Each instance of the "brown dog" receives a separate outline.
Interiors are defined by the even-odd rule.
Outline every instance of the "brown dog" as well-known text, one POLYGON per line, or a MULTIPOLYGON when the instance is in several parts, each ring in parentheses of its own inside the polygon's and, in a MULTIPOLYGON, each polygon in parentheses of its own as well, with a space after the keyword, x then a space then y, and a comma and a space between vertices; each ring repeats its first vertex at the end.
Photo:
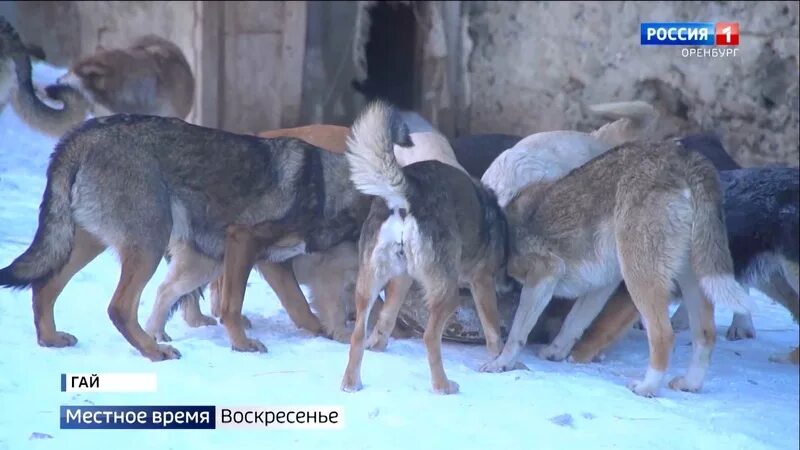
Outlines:
MULTIPOLYGON (((316 334, 323 333, 340 342, 349 342, 350 332, 345 326, 346 318, 346 308, 352 301, 357 262, 355 242, 344 242, 323 252, 298 255, 287 261, 275 262, 263 259, 256 262, 256 267, 271 287, 292 321, 299 327, 316 334), (322 321, 310 310, 308 302, 300 288, 298 280, 309 286, 314 307, 321 316, 322 321)), ((268 138, 289 137, 301 139, 313 145, 338 154, 344 153, 349 129, 341 126, 317 124, 292 128, 266 131, 259 133, 260 137, 268 138)), ((146 328, 149 333, 161 341, 171 340, 164 328, 170 312, 165 303, 176 294, 172 289, 176 285, 165 281, 146 328)), ((185 321, 191 326, 215 325, 215 318, 203 315, 199 306, 200 289, 182 297, 179 302, 185 321)), ((220 317, 222 305, 220 295, 224 277, 220 276, 210 284, 212 316, 220 317)), ((399 281, 393 281, 387 288, 387 300, 404 291, 393 286, 399 281)), ((188 255, 181 260, 192 263, 197 257, 190 248, 181 248, 180 251, 188 255)), ((242 317, 244 326, 249 328, 249 319, 242 317)), ((173 273, 183 273, 192 268, 187 268, 173 273)), ((376 307, 375 315, 381 310, 376 307)))

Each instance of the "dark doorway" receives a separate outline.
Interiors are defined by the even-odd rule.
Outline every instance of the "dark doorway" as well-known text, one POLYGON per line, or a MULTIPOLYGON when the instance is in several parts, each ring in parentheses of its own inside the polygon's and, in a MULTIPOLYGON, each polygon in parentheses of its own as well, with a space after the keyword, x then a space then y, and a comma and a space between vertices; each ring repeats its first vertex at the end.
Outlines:
POLYGON ((367 79, 362 81, 354 80, 352 84, 355 89, 365 96, 367 100, 380 99, 388 101, 405 110, 413 110, 415 106, 414 83, 417 22, 411 5, 385 2, 380 2, 369 8, 370 22, 369 38, 365 47, 367 66, 367 79))

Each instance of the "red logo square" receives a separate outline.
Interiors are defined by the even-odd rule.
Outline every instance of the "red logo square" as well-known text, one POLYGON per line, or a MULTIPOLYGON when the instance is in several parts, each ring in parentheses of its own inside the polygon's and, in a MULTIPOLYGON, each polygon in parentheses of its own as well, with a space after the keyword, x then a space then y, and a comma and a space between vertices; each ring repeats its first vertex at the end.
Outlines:
POLYGON ((719 46, 739 46, 739 22, 717 22, 715 25, 715 44, 719 46))

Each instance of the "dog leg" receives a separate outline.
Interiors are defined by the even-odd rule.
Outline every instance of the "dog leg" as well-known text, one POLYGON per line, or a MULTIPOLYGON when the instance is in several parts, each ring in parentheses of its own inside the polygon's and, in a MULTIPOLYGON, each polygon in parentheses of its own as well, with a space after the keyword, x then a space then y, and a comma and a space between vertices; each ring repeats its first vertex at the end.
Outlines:
POLYGON ((200 295, 203 288, 199 288, 186 295, 180 304, 183 319, 188 326, 195 328, 205 326, 210 326, 217 325, 217 321, 214 317, 208 316, 203 314, 200 308, 200 295))
MULTIPOLYGON (((796 290, 796 283, 794 271, 796 266, 789 265, 792 263, 784 263, 783 271, 772 275, 769 282, 760 283, 759 289, 771 298, 780 303, 790 311, 795 321, 798 321, 798 315, 800 312, 800 298, 796 290)), ((800 350, 796 347, 793 351, 788 354, 775 354, 770 356, 769 360, 773 362, 799 364, 800 362, 800 350)))
POLYGON ((519 305, 515 314, 511 329, 508 336, 507 341, 500 355, 495 359, 485 364, 479 369, 483 372, 502 372, 519 368, 524 368, 524 365, 518 364, 516 360, 520 352, 525 345, 529 335, 547 305, 551 301, 557 282, 557 277, 550 272, 543 276, 529 275, 526 280, 521 292, 519 305))
POLYGON ((173 347, 156 343, 155 339, 144 331, 138 323, 137 315, 141 292, 155 271, 164 254, 148 254, 137 249, 120 249, 119 253, 122 260, 122 264, 120 281, 109 305, 108 312, 111 321, 127 341, 144 355, 152 361, 157 361, 180 358, 180 353, 173 347))
POLYGON ((281 304, 291 319, 299 328, 304 329, 315 335, 323 333, 323 327, 317 316, 312 312, 304 295, 289 264, 279 263, 274 263, 267 261, 261 260, 256 263, 257 269, 273 290, 281 304))
POLYGON ((634 303, 641 315, 647 333, 650 355, 650 363, 644 379, 639 381, 634 381, 629 384, 629 388, 638 395, 649 397, 654 397, 660 389, 669 362, 669 358, 674 342, 674 335, 668 315, 668 305, 670 290, 656 280, 633 280, 629 277, 625 281, 634 303))
POLYGON ((682 302, 673 314, 671 318, 671 323, 674 331, 681 331, 689 329, 690 325, 689 323, 688 314, 686 306, 684 302, 682 302))
POLYGON ((611 295, 618 287, 620 283, 614 283, 591 292, 579 298, 571 309, 553 342, 541 349, 538 354, 540 358, 552 361, 560 361, 566 358, 577 341, 601 311, 611 295))
POLYGON ((726 333, 726 339, 732 341, 744 339, 754 339, 756 334, 751 314, 745 314, 735 313, 732 320, 731 324, 726 333))
POLYGON ((800 364, 800 347, 795 347, 795 349, 788 354, 779 354, 771 355, 768 359, 772 362, 786 364, 792 364, 796 365, 800 364))
POLYGON ((242 320, 242 308, 247 279, 256 259, 256 252, 260 244, 251 231, 243 227, 230 226, 226 231, 224 258, 223 267, 224 267, 221 303, 221 318, 230 338, 232 349, 236 351, 251 352, 267 352, 267 347, 258 340, 248 338, 244 331, 242 320))
MULTIPOLYGON (((221 273, 220 276, 210 283, 209 288, 209 295, 210 299, 212 316, 219 318, 219 323, 224 325, 221 315, 222 301, 222 295, 221 295, 224 277, 221 273)), ((242 314, 241 318, 243 327, 246 329, 252 329, 252 323, 246 315, 242 314)))
POLYGON ((486 339, 486 344, 489 354, 489 358, 493 359, 499 356, 502 350, 503 342, 500 329, 496 290, 495 289, 495 279, 494 275, 486 271, 482 271, 474 277, 471 283, 471 289, 476 305, 478 314, 486 339))
POLYGON ((159 342, 168 342, 172 340, 165 331, 165 325, 170 312, 174 304, 181 296, 190 292, 206 283, 218 274, 221 265, 216 261, 190 249, 188 244, 181 243, 172 249, 173 256, 171 261, 166 279, 159 285, 155 304, 146 324, 145 330, 159 342))
POLYGON ((54 318, 54 305, 58 296, 72 277, 102 252, 106 247, 81 227, 76 226, 74 235, 72 248, 68 261, 61 270, 43 282, 37 282, 32 285, 33 312, 38 344, 45 347, 62 347, 73 346, 77 343, 77 339, 69 333, 57 331, 54 318))
POLYGON ((601 352, 631 329, 634 323, 639 321, 640 315, 632 301, 627 289, 623 283, 618 288, 596 319, 573 348, 569 358, 571 362, 586 363, 596 360, 601 352))
POLYGON ((357 277, 355 298, 356 310, 356 319, 353 332, 351 337, 348 362, 340 389, 347 392, 355 392, 361 390, 363 386, 361 381, 360 372, 365 347, 364 342, 367 329, 367 322, 373 305, 380 291, 388 280, 378 275, 370 265, 361 263, 357 277))
POLYGON ((716 329, 714 321, 714 306, 702 293, 695 275, 691 268, 686 268, 678 279, 683 296, 683 301, 686 306, 692 337, 693 351, 691 361, 687 372, 685 376, 675 378, 668 384, 671 388, 682 391, 693 392, 699 391, 702 387, 716 340, 716 329))
POLYGON ((452 286, 444 290, 443 295, 430 298, 431 312, 423 337, 427 352, 431 375, 433 391, 438 394, 454 394, 458 392, 459 386, 456 382, 448 379, 444 370, 441 351, 441 344, 442 336, 446 322, 458 306, 457 287, 452 286))
POLYGON ((389 338, 392 334, 396 325, 397 317, 411 287, 413 279, 407 275, 401 275, 391 279, 386 286, 385 291, 385 300, 379 315, 378 321, 374 328, 367 342, 367 348, 376 351, 383 351, 387 347, 389 338))

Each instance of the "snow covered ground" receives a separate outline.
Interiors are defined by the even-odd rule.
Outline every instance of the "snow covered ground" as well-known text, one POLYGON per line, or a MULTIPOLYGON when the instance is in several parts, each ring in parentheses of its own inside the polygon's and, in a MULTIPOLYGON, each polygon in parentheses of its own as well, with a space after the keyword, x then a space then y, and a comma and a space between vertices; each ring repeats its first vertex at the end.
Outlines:
MULTIPOLYGON (((191 329, 177 315, 166 328, 184 358, 155 364, 139 355, 114 328, 105 312, 120 273, 115 255, 108 251, 92 262, 68 284, 55 307, 58 328, 76 335, 79 341, 74 348, 50 349, 36 345, 29 291, 0 290, 0 450, 37 449, 247 449, 251 448, 366 449, 518 449, 646 448, 651 449, 797 449, 800 445, 798 367, 767 362, 769 354, 789 351, 798 341, 798 330, 787 311, 762 296, 755 319, 757 340, 732 342, 719 339, 706 385, 700 394, 680 393, 664 388, 659 399, 638 398, 625 387, 630 378, 643 376, 647 358, 645 333, 635 330, 608 352, 604 363, 577 365, 538 360, 530 348, 521 357, 531 370, 489 375, 476 372, 486 355, 484 347, 444 343, 445 371, 462 386, 460 394, 444 397, 431 393, 426 355, 420 339, 392 340, 386 353, 366 352, 362 375, 365 389, 352 395, 338 390, 347 359, 348 346, 296 330, 264 281, 254 274, 245 299, 245 313, 254 321, 250 335, 259 338, 270 348, 267 354, 233 353, 222 326, 191 329), (304 431, 284 430, 129 431, 59 430, 59 405, 216 405, 220 406, 329 405, 344 407, 344 429, 304 431), (59 373, 156 372, 159 392, 147 394, 102 393, 80 394, 59 392, 59 373), (32 433, 43 433, 51 437, 31 439, 32 433)), ((19 120, 9 106, 0 118, 0 266, 6 266, 27 247, 35 232, 48 159, 55 141, 34 133, 19 120)), ((681 374, 688 364, 690 335, 685 332, 678 334, 669 375, 681 374)), ((144 292, 139 317, 144 324, 166 269, 163 263, 144 292)), ((39 64, 35 69, 38 82, 53 80, 60 71, 39 64)), ((732 315, 721 310, 717 317, 718 333, 723 337, 732 315)))

